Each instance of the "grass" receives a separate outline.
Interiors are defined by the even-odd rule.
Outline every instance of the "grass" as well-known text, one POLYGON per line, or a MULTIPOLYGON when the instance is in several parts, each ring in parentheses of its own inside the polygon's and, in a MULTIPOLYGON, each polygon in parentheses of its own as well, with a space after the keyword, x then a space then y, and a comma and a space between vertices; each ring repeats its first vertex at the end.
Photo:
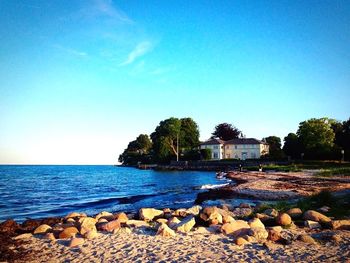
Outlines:
POLYGON ((325 177, 333 176, 346 175, 350 176, 350 167, 344 167, 340 168, 335 168, 327 169, 323 169, 315 174, 317 176, 327 176, 325 177))

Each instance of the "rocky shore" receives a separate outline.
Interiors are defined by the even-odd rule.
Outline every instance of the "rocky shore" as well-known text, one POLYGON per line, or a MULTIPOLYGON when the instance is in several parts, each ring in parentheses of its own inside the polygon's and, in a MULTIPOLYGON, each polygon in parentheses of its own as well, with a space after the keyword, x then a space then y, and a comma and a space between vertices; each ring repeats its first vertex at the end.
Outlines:
POLYGON ((350 218, 337 219, 326 216, 329 207, 321 207, 317 211, 313 210, 303 211, 297 207, 283 211, 264 207, 260 205, 252 207, 248 204, 243 203, 236 207, 232 207, 228 205, 204 207, 196 206, 186 209, 179 209, 175 210, 167 209, 141 208, 137 214, 116 213, 102 212, 94 216, 89 216, 83 213, 72 213, 63 218, 51 218, 40 220, 28 220, 19 225, 11 219, 0 224, 1 244, 0 261, 19 262, 81 262, 85 261, 94 262, 113 262, 117 261, 130 262, 219 262, 226 261, 230 262, 245 261, 251 262, 264 261, 323 261, 327 262, 344 261, 350 259, 350 218))
POLYGON ((200 193, 197 198, 196 203, 199 204, 207 200, 211 200, 232 198, 236 197, 253 199, 258 200, 288 200, 295 199, 316 194, 322 191, 338 192, 350 189, 350 176, 343 176, 323 177, 315 176, 315 171, 291 172, 241 172, 231 171, 226 174, 226 178, 233 180, 234 184, 200 193))

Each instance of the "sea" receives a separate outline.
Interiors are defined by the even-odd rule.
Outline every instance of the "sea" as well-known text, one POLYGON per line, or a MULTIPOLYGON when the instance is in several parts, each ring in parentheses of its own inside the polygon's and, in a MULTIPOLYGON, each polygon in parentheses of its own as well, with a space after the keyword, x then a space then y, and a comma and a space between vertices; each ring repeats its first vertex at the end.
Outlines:
POLYGON ((166 171, 140 170, 135 168, 103 165, 0 165, 0 222, 10 218, 20 222, 29 218, 33 219, 64 216, 71 212, 84 212, 91 216, 102 211, 117 212, 136 212, 143 207, 166 208, 185 208, 193 206, 198 192, 230 183, 227 179, 217 179, 214 172, 192 171, 166 171))

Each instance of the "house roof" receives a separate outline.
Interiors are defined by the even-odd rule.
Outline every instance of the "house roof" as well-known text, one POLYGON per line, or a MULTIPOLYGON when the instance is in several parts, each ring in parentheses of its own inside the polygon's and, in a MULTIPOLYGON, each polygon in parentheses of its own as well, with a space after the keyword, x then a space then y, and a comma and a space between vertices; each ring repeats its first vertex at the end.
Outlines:
POLYGON ((226 141, 219 139, 214 138, 216 139, 210 139, 206 141, 201 143, 200 145, 208 145, 229 144, 239 145, 248 144, 250 145, 255 144, 268 144, 264 142, 256 139, 254 138, 238 138, 226 141))
POLYGON ((236 138, 238 139, 234 139, 226 141, 225 144, 234 144, 238 145, 247 144, 266 144, 265 142, 258 140, 254 138, 236 138))
POLYGON ((214 138, 215 139, 210 139, 206 141, 201 143, 200 145, 212 145, 225 144, 225 140, 224 142, 223 140, 214 138))

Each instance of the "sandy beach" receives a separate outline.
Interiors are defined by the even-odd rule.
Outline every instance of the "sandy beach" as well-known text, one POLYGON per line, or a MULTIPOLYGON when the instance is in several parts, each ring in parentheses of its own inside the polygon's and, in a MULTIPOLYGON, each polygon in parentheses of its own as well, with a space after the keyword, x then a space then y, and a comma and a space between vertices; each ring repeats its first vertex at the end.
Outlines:
POLYGON ((199 231, 195 231, 188 234, 183 234, 168 238, 157 236, 151 233, 144 233, 140 230, 129 234, 125 233, 117 234, 101 234, 95 239, 87 242, 78 248, 71 248, 67 247, 67 241, 60 240, 54 242, 36 237, 32 237, 27 240, 24 247, 33 252, 22 262, 190 262, 293 262, 350 262, 350 231, 336 231, 337 234, 341 235, 342 239, 339 243, 333 242, 321 242, 317 244, 306 244, 300 241, 296 241, 289 245, 281 245, 270 242, 249 244, 242 246, 235 245, 233 238, 220 234, 204 234, 199 231))

